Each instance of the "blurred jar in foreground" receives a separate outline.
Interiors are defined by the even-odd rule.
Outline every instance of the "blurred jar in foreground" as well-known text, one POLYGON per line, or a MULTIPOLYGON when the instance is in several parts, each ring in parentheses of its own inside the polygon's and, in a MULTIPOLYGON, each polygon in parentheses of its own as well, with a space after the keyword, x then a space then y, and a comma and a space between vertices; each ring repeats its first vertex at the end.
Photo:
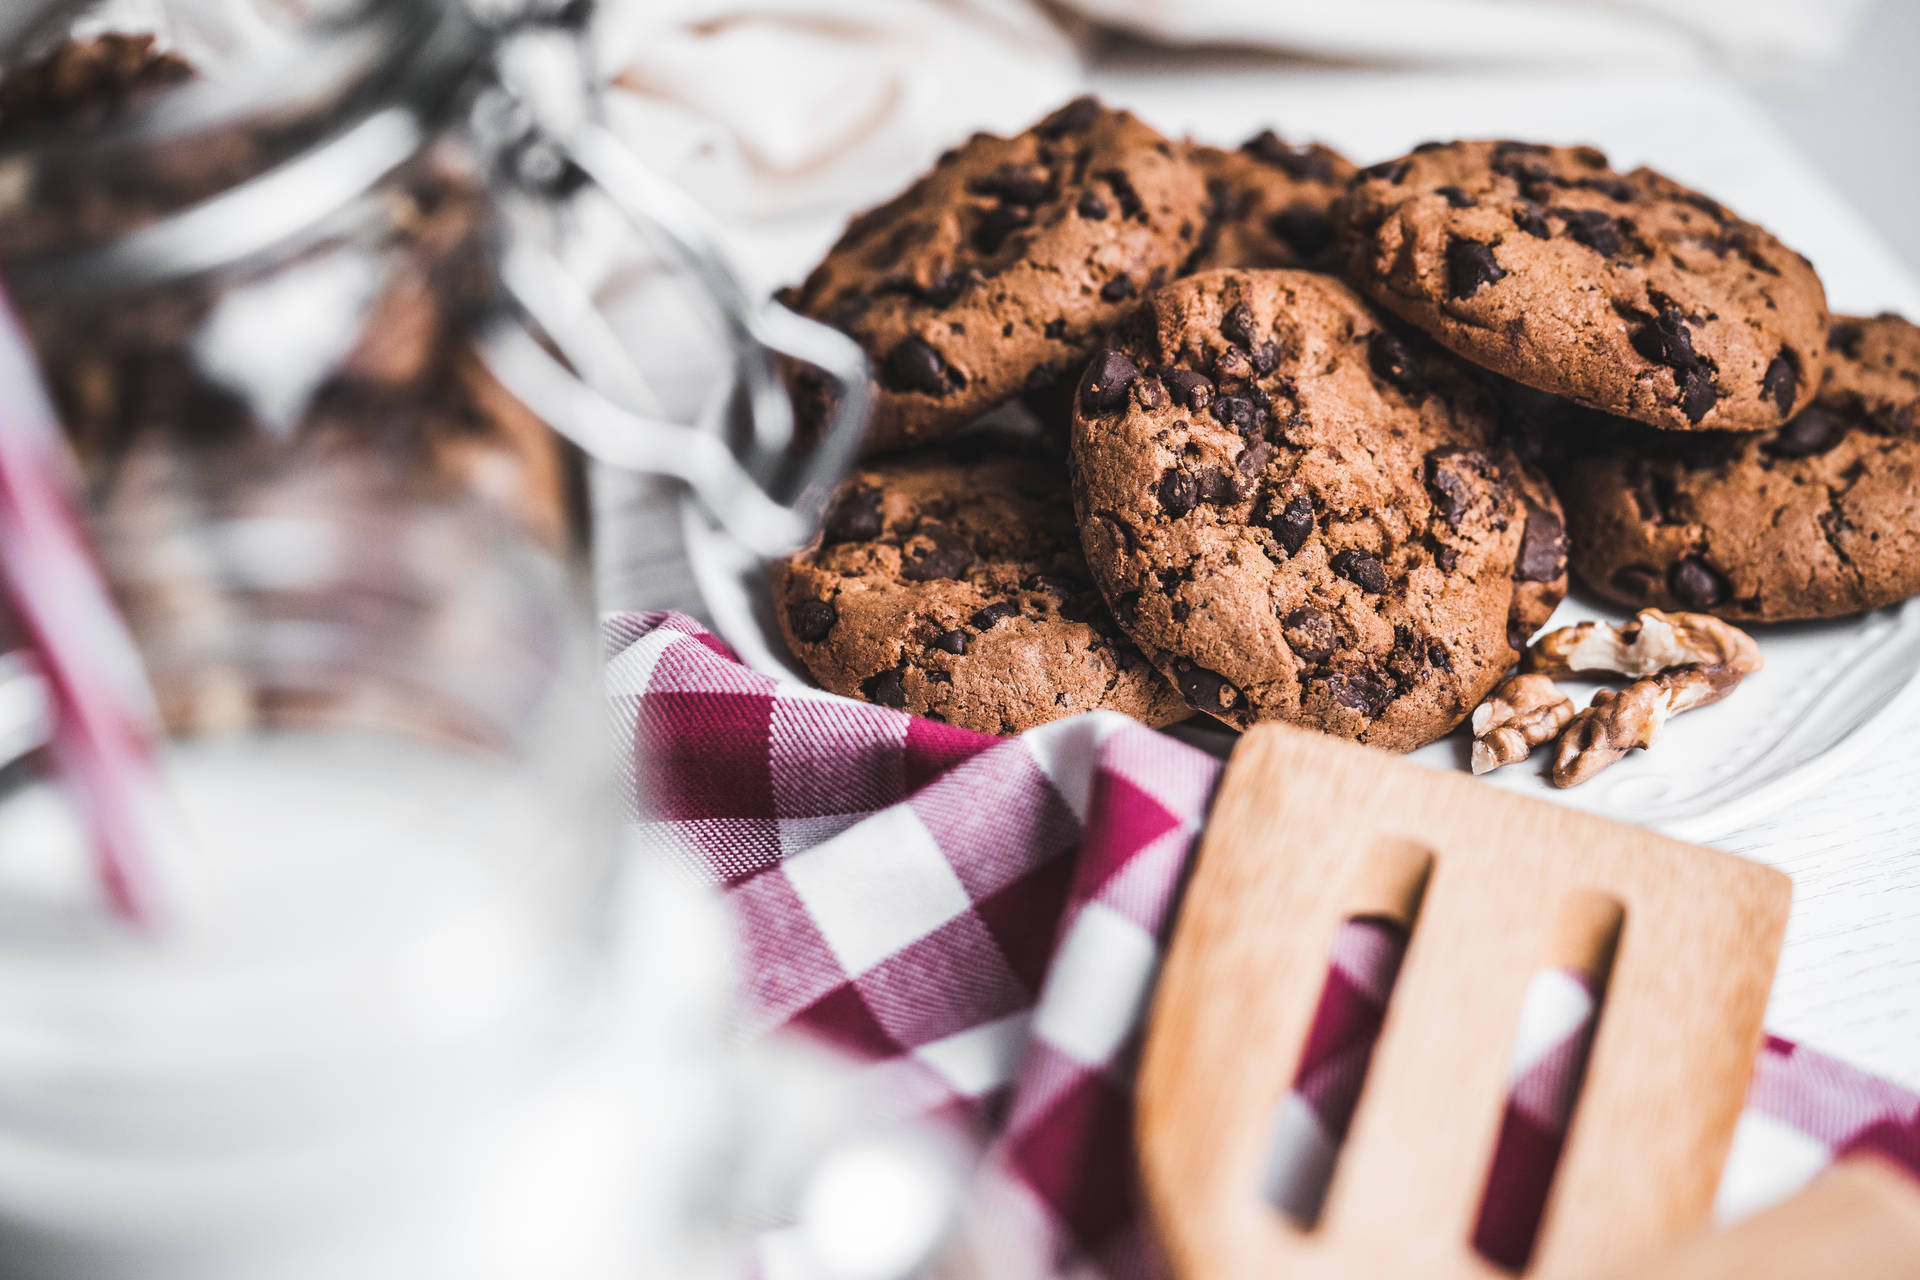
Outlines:
POLYGON ((0 771, 0 1276, 63 1280, 283 1280, 705 1277, 727 1273, 721 1236, 727 1104, 719 1061, 727 946, 712 903, 650 864, 623 859, 593 654, 568 583, 549 557, 467 504, 366 505, 353 472, 307 467, 265 507, 242 500, 182 516, 148 504, 103 524, 103 551, 137 609, 139 639, 158 693, 180 731, 163 752, 164 773, 192 836, 180 925, 157 940, 130 935, 100 908, 83 837, 62 793, 27 760, 0 771))
POLYGON ((0 237, 7 280, 99 509, 134 502, 123 482, 130 470, 152 476, 163 459, 176 479, 198 491, 233 491, 296 468, 350 456, 392 491, 419 501, 472 494, 552 549, 583 549, 587 533, 582 468, 574 452, 494 380, 474 353, 472 337, 502 305, 495 265, 498 236, 486 157, 466 131, 466 114, 495 38, 451 0, 318 6, 335 17, 268 20, 272 5, 175 0, 206 31, 224 21, 234 28, 191 62, 145 33, 112 31, 33 44, 0 83, 0 237))

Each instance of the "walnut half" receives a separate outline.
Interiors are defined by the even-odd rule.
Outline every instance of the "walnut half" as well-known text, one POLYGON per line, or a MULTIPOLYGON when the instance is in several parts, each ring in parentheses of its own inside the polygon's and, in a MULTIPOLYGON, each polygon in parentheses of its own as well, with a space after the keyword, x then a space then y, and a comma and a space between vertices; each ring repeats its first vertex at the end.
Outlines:
POLYGON ((1558 629, 1540 638, 1527 650, 1522 669, 1553 677, 1598 671, 1638 677, 1690 665, 1703 665, 1725 668, 1743 676, 1759 670, 1763 664, 1757 644, 1744 631, 1708 614, 1672 613, 1650 608, 1639 611, 1632 622, 1622 626, 1592 622, 1558 629))
POLYGON ((1619 691, 1598 691, 1589 706, 1572 717, 1560 738, 1552 771, 1553 785, 1564 788, 1587 781, 1636 748, 1651 748, 1668 719, 1677 714, 1721 700, 1736 687, 1747 672, 1721 665, 1693 664, 1670 669, 1638 680, 1619 691))
POLYGON ((1533 748, 1554 739, 1574 715, 1573 703, 1548 676, 1539 674, 1514 674, 1503 679, 1473 713, 1471 727, 1474 739, 1471 756, 1472 770, 1476 775, 1525 760, 1533 748))

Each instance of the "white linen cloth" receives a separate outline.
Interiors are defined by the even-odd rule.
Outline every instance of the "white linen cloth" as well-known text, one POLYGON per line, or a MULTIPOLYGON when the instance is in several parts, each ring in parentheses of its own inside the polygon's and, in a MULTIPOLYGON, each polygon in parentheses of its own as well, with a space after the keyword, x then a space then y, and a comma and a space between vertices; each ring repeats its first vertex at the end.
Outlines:
POLYGON ((1489 77, 1550 62, 1683 68, 1713 65, 1749 77, 1813 74, 1842 54, 1872 0, 1340 0, 959 0, 603 0, 599 43, 613 92, 613 123, 658 171, 678 181, 728 222, 849 211, 890 196, 940 151, 977 129, 1016 130, 1077 91, 1089 52, 1111 42, 1110 30, 1168 45, 1247 48, 1378 66, 1486 64, 1489 77))

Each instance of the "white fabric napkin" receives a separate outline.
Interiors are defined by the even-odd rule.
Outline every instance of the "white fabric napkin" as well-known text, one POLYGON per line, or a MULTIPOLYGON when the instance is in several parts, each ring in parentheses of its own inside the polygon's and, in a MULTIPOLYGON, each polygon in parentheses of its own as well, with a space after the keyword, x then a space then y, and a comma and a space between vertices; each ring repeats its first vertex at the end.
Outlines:
POLYGON ((1248 48, 1366 64, 1487 64, 1487 77, 1551 62, 1697 67, 1708 61, 1750 77, 1811 74, 1841 56, 1873 0, 1340 0, 1055 0, 611 0, 603 0, 599 43, 614 90, 613 123, 657 170, 681 183, 728 222, 837 213, 871 204, 897 191, 937 153, 974 129, 1017 130, 1081 87, 1085 60, 1114 30, 1168 45, 1248 48))
POLYGON ((723 0, 615 0, 603 10, 599 43, 616 90, 610 109, 615 125, 659 171, 679 182, 725 218, 797 214, 869 204, 895 191, 937 151, 974 128, 1017 129, 1074 93, 1082 77, 1075 44, 1046 14, 1023 0, 765 0, 747 5, 723 0))

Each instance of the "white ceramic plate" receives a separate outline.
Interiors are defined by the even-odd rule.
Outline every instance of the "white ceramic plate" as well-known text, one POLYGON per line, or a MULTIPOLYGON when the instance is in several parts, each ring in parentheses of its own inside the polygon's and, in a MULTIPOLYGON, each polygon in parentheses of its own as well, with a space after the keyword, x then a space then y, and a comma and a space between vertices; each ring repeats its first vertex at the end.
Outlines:
MULTIPOLYGON (((1901 704, 1920 695, 1920 598, 1861 618, 1752 628, 1767 664, 1725 701, 1671 720, 1654 750, 1634 753, 1580 788, 1556 790, 1543 774, 1548 752, 1485 777, 1483 782, 1700 841, 1736 829, 1794 799, 1852 759, 1901 714, 1901 704)), ((772 612, 764 566, 722 534, 689 499, 681 510, 684 545, 705 605, 721 636, 753 667, 769 675, 806 683, 807 676, 785 650, 772 612)), ((1169 732, 1224 759, 1236 739, 1232 730, 1199 718, 1169 732)), ((1431 767, 1466 770, 1469 741, 1463 730, 1408 757, 1431 767)), ((1548 625, 1561 626, 1589 619, 1624 622, 1630 615, 1576 595, 1563 604, 1548 625)), ((1598 684, 1566 682, 1569 693, 1583 706, 1598 684)))

